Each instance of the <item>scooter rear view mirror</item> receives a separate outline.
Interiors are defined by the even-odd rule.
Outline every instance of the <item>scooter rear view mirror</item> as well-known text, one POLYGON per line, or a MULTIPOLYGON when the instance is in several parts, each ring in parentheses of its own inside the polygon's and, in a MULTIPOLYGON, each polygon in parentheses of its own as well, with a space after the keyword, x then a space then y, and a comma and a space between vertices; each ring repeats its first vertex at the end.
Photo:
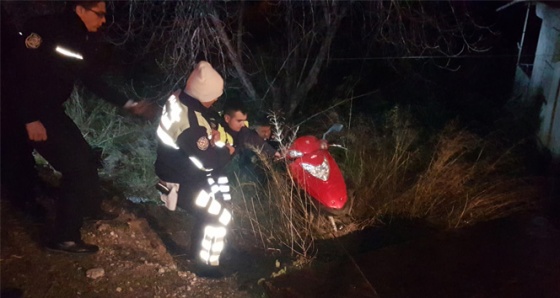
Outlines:
POLYGON ((325 139, 328 134, 332 132, 340 132, 342 130, 343 126, 343 125, 339 123, 335 123, 324 133, 322 139, 325 139))

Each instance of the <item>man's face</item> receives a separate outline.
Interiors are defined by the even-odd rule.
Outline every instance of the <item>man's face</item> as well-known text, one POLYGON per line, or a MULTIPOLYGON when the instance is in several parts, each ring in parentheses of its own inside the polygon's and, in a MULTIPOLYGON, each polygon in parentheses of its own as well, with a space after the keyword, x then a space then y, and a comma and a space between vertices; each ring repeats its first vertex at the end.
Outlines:
POLYGON ((256 131, 260 137, 266 140, 270 139, 271 135, 271 127, 269 126, 257 126, 256 129, 256 131))
POLYGON ((106 22, 106 6, 105 2, 98 2, 97 5, 90 8, 86 8, 80 5, 76 6, 76 13, 80 18, 86 27, 89 32, 97 32, 100 27, 106 22))
POLYGON ((247 119, 247 115, 239 111, 237 111, 230 115, 226 114, 224 118, 225 122, 227 123, 229 127, 232 131, 239 132, 244 125, 245 127, 245 122, 247 119))

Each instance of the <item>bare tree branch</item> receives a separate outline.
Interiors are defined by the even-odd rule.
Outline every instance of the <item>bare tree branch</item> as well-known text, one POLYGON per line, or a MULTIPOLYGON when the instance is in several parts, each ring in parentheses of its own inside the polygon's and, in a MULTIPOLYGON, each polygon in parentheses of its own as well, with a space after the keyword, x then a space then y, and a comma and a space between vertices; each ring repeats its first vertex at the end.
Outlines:
POLYGON ((213 23, 215 28, 218 30, 218 34, 222 42, 225 46, 227 55, 234 66, 244 87, 246 92, 251 99, 255 101, 257 100, 256 92, 251 82, 247 76, 237 53, 233 47, 225 31, 223 24, 217 17, 215 12, 210 14, 210 17, 213 23))

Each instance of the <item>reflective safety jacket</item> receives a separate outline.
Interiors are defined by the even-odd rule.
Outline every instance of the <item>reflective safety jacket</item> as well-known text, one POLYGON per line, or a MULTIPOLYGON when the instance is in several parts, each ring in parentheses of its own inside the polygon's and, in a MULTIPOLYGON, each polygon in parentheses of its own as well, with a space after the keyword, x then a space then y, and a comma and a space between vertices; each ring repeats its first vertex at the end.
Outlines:
POLYGON ((17 61, 18 66, 9 73, 3 75, 17 76, 17 81, 21 81, 18 92, 18 98, 10 99, 15 101, 23 121, 29 123, 48 116, 53 109, 61 109, 63 103, 69 98, 74 87, 74 83, 78 79, 90 90, 100 97, 119 106, 124 106, 127 101, 126 97, 107 85, 101 78, 102 62, 95 59, 95 44, 89 41, 90 37, 86 27, 74 11, 69 11, 59 15, 43 16, 31 19, 26 23, 20 37, 12 53, 17 61))
POLYGON ((229 150, 225 147, 216 146, 211 142, 212 134, 212 129, 216 129, 218 125, 214 122, 215 112, 211 109, 205 107, 196 99, 188 95, 183 90, 178 90, 170 96, 163 108, 162 115, 157 131, 158 141, 157 159, 155 166, 157 175, 164 181, 176 183, 185 183, 196 177, 205 179, 206 173, 214 171, 221 171, 230 160, 229 150))

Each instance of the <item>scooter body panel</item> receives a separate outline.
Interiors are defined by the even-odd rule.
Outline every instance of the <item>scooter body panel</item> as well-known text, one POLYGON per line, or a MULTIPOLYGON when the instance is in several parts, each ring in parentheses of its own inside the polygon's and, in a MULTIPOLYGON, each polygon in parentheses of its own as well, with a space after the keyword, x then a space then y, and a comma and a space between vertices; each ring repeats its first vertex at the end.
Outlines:
POLYGON ((327 149, 321 149, 327 146, 322 146, 322 142, 327 142, 311 136, 304 136, 295 140, 290 149, 303 153, 303 156, 295 159, 289 165, 289 169, 297 183, 317 201, 329 210, 337 211, 343 209, 347 201, 347 194, 345 181, 339 168, 334 159, 330 154, 327 149), (313 171, 324 173, 325 167, 328 167, 328 176, 312 175, 313 171))

